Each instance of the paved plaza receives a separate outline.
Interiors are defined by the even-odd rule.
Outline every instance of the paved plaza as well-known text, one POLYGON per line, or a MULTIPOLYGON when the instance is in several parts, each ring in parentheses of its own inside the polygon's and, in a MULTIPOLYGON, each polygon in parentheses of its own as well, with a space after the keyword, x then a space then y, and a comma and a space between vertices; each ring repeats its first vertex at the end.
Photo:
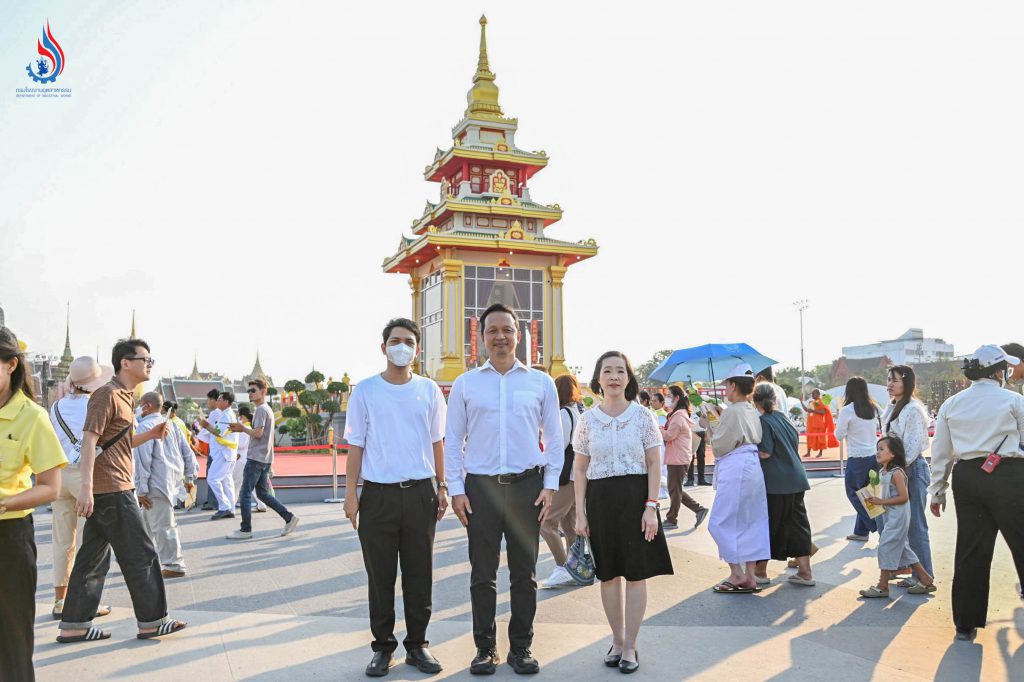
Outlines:
MULTIPOLYGON (((1024 603, 1013 595, 1016 578, 1007 547, 998 541, 988 625, 973 643, 954 643, 949 596, 955 527, 952 513, 932 523, 932 541, 939 593, 915 597, 894 586, 892 600, 858 600, 857 591, 878 579, 873 540, 865 545, 844 540, 854 518, 838 478, 813 478, 808 503, 815 540, 821 549, 813 561, 817 587, 774 584, 757 595, 718 595, 709 588, 726 575, 706 528, 674 531, 668 536, 676 575, 650 580, 648 614, 639 640, 640 676, 648 679, 767 680, 1024 680, 1024 603)), ((238 521, 207 522, 208 513, 195 511, 180 517, 189 577, 166 582, 171 614, 190 623, 184 632, 158 640, 137 641, 128 594, 115 563, 103 601, 115 607, 112 616, 97 621, 114 636, 100 643, 58 645, 56 623, 50 618, 51 576, 50 514, 36 513, 40 573, 35 661, 39 680, 310 680, 361 680, 370 657, 365 575, 355 533, 343 518, 340 505, 308 504, 292 507, 303 519, 294 536, 279 538, 281 523, 274 514, 254 514, 255 540, 234 544, 222 538, 238 521)), ((542 665, 542 678, 565 680, 621 679, 619 671, 601 665, 609 640, 597 587, 541 591, 533 650, 542 665)), ((439 525, 435 550, 434 616, 429 632, 433 652, 446 668, 436 679, 470 679, 467 666, 473 651, 465 532, 450 512, 439 525)), ((499 655, 507 654, 508 576, 504 566, 499 574, 499 655)), ((388 679, 429 679, 403 663, 391 671, 388 679)), ((551 572, 552 560, 541 542, 540 578, 551 572)), ((694 488, 694 497, 709 506, 715 493, 709 488, 694 488)), ((501 665, 495 678, 515 678, 510 667, 501 665)), ((770 576, 785 575, 784 564, 772 562, 770 576)), ((692 516, 684 509, 679 520, 685 525, 692 516)))

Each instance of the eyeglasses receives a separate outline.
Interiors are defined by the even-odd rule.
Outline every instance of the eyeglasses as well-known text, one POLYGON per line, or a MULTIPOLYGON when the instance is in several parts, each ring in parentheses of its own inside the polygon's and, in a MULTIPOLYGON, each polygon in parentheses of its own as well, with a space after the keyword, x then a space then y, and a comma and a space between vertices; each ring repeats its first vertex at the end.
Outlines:
POLYGON ((251 387, 247 389, 247 393, 252 394, 258 392, 259 389, 258 389, 254 387, 251 387))
POLYGON ((155 361, 151 356, 141 357, 133 356, 129 356, 124 358, 124 359, 133 361, 137 360, 141 360, 145 363, 147 367, 154 367, 155 361))

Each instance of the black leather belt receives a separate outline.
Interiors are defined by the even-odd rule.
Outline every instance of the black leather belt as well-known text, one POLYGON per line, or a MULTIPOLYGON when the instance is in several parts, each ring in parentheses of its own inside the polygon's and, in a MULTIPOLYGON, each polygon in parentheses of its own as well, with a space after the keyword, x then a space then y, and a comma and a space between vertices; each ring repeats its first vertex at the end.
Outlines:
POLYGON ((382 487, 406 489, 422 483, 432 481, 431 477, 423 479, 412 479, 404 481, 392 483, 381 483, 364 480, 363 485, 382 487))
POLYGON ((519 473, 513 474, 501 474, 486 477, 496 480, 500 485, 507 485, 521 481, 541 473, 542 469, 542 466, 537 466, 519 473))

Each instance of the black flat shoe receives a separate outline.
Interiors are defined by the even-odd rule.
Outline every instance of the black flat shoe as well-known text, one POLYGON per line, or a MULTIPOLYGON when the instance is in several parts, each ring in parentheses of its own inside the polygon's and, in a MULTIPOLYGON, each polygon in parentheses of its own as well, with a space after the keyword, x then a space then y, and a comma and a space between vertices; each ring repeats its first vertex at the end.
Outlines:
POLYGON ((420 671, 424 673, 433 674, 439 673, 443 668, 440 664, 430 653, 426 647, 417 647, 407 651, 405 660, 406 664, 415 666, 420 671))
POLYGON ((956 640, 961 641, 973 641, 977 634, 977 628, 973 628, 969 630, 957 630, 956 635, 956 640))
POLYGON ((470 674, 477 675, 493 675, 499 662, 496 650, 493 648, 478 648, 476 657, 471 661, 470 668, 470 674))
POLYGON ((392 653, 385 651, 376 651, 371 661, 365 670, 365 675, 373 677, 382 677, 387 675, 393 663, 392 653))
POLYGON ((626 674, 631 674, 637 671, 640 668, 638 651, 635 652, 636 660, 635 662, 623 659, 619 661, 618 666, 621 673, 626 674))
POLYGON ((532 655, 530 649, 526 648, 517 648, 510 651, 507 657, 507 662, 513 669, 516 674, 538 674, 540 669, 539 663, 532 655))
POLYGON ((612 654, 613 647, 610 647, 604 659, 604 664, 609 667, 618 667, 619 663, 621 659, 621 654, 612 654))

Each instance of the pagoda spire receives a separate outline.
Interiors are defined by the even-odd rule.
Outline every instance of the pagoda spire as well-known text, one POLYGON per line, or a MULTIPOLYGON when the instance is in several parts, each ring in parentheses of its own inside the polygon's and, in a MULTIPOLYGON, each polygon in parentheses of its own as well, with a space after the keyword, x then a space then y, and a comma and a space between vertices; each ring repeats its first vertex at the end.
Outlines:
POLYGON ((67 302, 66 323, 66 334, 65 345, 61 360, 70 362, 74 360, 70 345, 70 301, 67 302))
POLYGON ((468 107, 466 111, 466 117, 476 117, 495 118, 503 115, 499 102, 499 90, 495 83, 495 75, 490 69, 486 41, 486 29, 487 21, 486 16, 482 15, 479 21, 481 27, 479 52, 477 69, 473 79, 474 85, 467 94, 468 107))
POLYGON ((136 339, 136 319, 135 310, 133 307, 132 312, 132 317, 131 328, 129 338, 136 339))
POLYGON ((266 376, 263 369, 262 369, 258 350, 257 348, 256 358, 254 366, 252 370, 249 375, 251 377, 266 378, 266 376))
POLYGON ((201 380, 201 376, 198 369, 197 360, 197 356, 194 355, 194 362, 192 370, 189 376, 189 380, 201 380))

